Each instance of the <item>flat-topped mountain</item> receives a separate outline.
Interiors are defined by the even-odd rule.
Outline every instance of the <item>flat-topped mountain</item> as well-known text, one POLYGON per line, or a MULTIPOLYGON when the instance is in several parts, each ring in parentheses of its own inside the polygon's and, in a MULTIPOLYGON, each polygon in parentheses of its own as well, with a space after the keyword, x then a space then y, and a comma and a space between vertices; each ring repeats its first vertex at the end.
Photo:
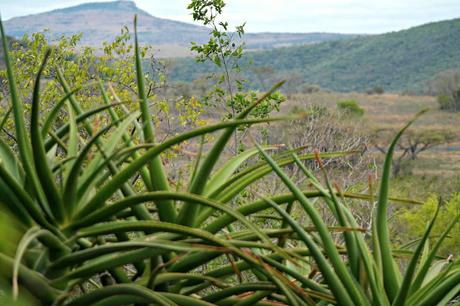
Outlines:
MULTIPOLYGON (((48 29, 51 35, 56 37, 78 33, 83 33, 82 44, 100 48, 103 41, 110 41, 120 33, 120 29, 125 25, 132 29, 133 15, 138 14, 139 35, 142 43, 149 44, 156 46, 162 51, 160 55, 173 57, 186 55, 190 54, 189 49, 191 41, 201 43, 207 41, 209 34, 209 29, 205 27, 177 21, 155 17, 137 7, 134 1, 123 1, 88 3, 76 6, 43 13, 13 18, 5 22, 7 33, 13 37, 20 38, 26 33, 33 33, 48 29)), ((245 37, 248 49, 268 49, 272 48, 315 43, 346 38, 351 36, 329 33, 308 33, 304 34, 294 33, 248 33, 245 37)))

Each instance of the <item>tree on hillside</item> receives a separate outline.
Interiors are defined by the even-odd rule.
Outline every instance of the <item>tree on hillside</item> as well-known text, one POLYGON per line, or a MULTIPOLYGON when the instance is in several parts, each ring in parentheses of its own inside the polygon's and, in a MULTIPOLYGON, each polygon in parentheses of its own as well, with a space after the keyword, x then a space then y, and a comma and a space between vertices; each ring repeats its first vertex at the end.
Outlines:
MULTIPOLYGON (((402 171, 407 162, 415 160, 419 157, 419 154, 438 146, 452 142, 456 137, 455 133, 447 129, 440 129, 434 130, 430 129, 418 130, 415 129, 406 131, 397 145, 397 151, 392 162, 392 173, 395 177, 401 174, 402 171)), ((384 154, 387 154, 387 149, 397 130, 397 128, 392 127, 390 128, 383 128, 379 129, 374 132, 372 141, 376 149, 384 154)))
POLYGON ((441 109, 448 110, 456 112, 460 111, 460 69, 456 69, 454 70, 450 70, 444 71, 440 73, 428 84, 429 92, 431 94, 436 95, 441 109))

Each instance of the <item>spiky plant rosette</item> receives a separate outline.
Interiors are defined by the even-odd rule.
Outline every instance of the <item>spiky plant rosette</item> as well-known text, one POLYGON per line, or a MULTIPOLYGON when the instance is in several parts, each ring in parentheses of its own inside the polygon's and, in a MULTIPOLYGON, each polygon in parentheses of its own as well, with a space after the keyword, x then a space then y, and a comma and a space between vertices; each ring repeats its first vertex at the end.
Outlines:
POLYGON ((259 146, 222 161, 227 144, 238 127, 273 121, 278 119, 248 119, 250 112, 281 84, 277 86, 231 120, 188 131, 158 143, 147 99, 137 37, 135 34, 135 52, 138 86, 138 110, 130 113, 118 103, 113 104, 101 83, 101 105, 89 111, 83 110, 73 94, 79 89, 72 89, 58 69, 58 79, 65 93, 48 114, 40 110, 41 76, 51 50, 46 55, 36 77, 30 114, 26 117, 16 86, 4 30, 1 25, 12 111, 7 113, 1 127, 11 113, 14 123, 15 146, 11 147, 6 140, 0 137, 0 201, 3 239, 0 243, 0 281, 2 298, 34 305, 339 305, 446 305, 459 293, 460 261, 439 259, 435 254, 459 216, 447 227, 445 232, 431 248, 427 242, 434 221, 429 225, 425 234, 409 254, 408 265, 401 271, 395 258, 400 253, 391 247, 387 222, 389 174, 393 150, 402 130, 389 149, 383 170, 374 221, 370 231, 359 227, 346 203, 348 198, 373 202, 373 196, 341 192, 339 188, 332 188, 326 174, 324 187, 302 161, 339 157, 348 153, 300 154, 301 150, 294 149, 268 155, 275 147, 259 146), (190 182, 183 191, 172 190, 161 154, 181 142, 198 138, 211 133, 220 133, 207 153, 199 155, 190 176, 190 182), (244 197, 237 206, 231 201, 271 174, 276 174, 289 192, 281 195, 261 195, 253 202, 244 197), (301 190, 282 169, 293 163, 305 174, 312 188, 301 190), (319 211, 318 202, 324 203, 335 220, 334 226, 325 223, 319 211), (280 222, 270 222, 270 228, 256 221, 256 214, 267 212, 280 222), (96 130, 90 120, 98 115, 107 117, 107 124, 96 130), (294 210, 308 218, 308 226, 301 224, 294 215, 294 210), (248 159, 258 156, 260 162, 246 163, 248 159), (64 120, 57 116, 66 113, 64 120))

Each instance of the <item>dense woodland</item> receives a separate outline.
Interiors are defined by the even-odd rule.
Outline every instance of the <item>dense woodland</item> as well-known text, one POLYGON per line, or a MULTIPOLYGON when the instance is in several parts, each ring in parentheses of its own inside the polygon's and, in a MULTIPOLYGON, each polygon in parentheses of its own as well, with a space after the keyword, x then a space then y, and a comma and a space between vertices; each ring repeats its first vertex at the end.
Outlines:
MULTIPOLYGON (((293 88, 298 88, 304 85, 318 85, 323 88, 335 91, 347 92, 354 91, 364 92, 376 87, 381 87, 388 91, 397 92, 422 93, 426 91, 427 81, 431 80, 441 71, 450 69, 459 68, 460 56, 458 52, 460 45, 460 19, 455 19, 424 25, 406 30, 379 35, 372 35, 337 41, 331 41, 309 46, 282 48, 274 50, 247 54, 247 61, 252 62, 254 67, 259 68, 266 68, 263 77, 265 82, 285 79, 291 82, 293 88)), ((171 73, 171 79, 176 80, 192 81, 213 70, 213 65, 197 65, 192 59, 181 61, 175 65, 171 73)), ((254 68, 247 71, 246 75, 257 88, 262 88, 260 77, 254 68)))

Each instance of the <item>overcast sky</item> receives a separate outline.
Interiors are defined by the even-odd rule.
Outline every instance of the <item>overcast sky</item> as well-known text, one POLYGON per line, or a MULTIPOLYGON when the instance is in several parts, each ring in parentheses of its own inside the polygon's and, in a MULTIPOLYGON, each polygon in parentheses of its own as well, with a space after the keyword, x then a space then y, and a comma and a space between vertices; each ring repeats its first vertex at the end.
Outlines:
MULTIPOLYGON (((261 32, 265 31, 278 32, 329 32, 352 33, 381 33, 403 29, 429 22, 460 17, 460 0, 226 0, 227 5, 224 18, 233 25, 237 25, 245 21, 247 22, 246 30, 252 32, 261 32)), ((0 12, 4 19, 71 6, 86 2, 97 2, 94 0, 0 0, 0 12)), ((189 22, 193 21, 186 7, 190 0, 136 0, 137 5, 155 16, 189 22)))

